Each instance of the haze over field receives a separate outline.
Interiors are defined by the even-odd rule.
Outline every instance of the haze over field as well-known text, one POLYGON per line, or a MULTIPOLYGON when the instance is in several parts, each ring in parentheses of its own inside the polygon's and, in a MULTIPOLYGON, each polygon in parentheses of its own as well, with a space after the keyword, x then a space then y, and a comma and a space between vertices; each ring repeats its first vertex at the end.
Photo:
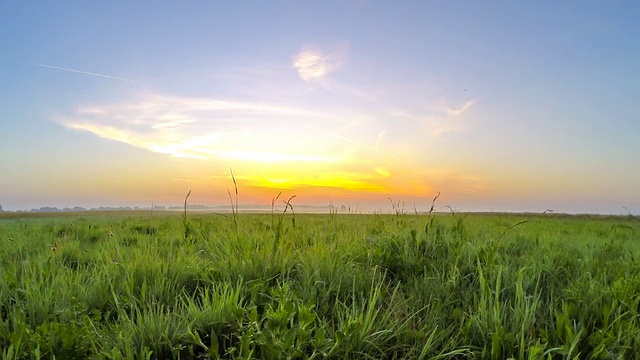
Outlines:
POLYGON ((436 193, 441 192, 440 204, 464 211, 541 211, 604 213, 640 213, 640 122, 637 105, 640 93, 640 3, 566 2, 558 3, 383 1, 354 0, 313 2, 285 1, 243 3, 223 2, 2 2, 0 11, 0 203, 5 211, 47 206, 70 207, 178 205, 192 189, 191 204, 227 204, 232 168, 240 190, 241 204, 268 204, 281 190, 285 199, 297 194, 295 203, 312 205, 345 204, 364 209, 390 208, 388 197, 425 210, 436 193))

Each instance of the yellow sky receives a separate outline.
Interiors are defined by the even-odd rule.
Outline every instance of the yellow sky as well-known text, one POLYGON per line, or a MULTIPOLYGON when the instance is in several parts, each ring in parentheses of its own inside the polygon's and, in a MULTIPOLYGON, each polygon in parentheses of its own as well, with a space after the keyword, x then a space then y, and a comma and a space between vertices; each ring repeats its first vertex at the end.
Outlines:
MULTIPOLYGON (((78 105, 73 113, 59 116, 56 121, 71 130, 86 133, 174 159, 165 165, 163 178, 151 182, 146 174, 163 173, 154 165, 140 164, 130 171, 118 171, 121 180, 102 183, 100 191, 125 193, 143 198, 157 192, 182 193, 188 188, 198 193, 220 200, 231 183, 231 168, 246 200, 258 203, 268 203, 275 193, 283 191, 298 195, 300 201, 321 202, 329 198, 370 198, 431 196, 441 187, 462 192, 483 192, 485 185, 475 176, 424 165, 433 160, 423 146, 415 147, 412 135, 403 133, 402 127, 417 123, 425 128, 419 129, 434 136, 458 130, 466 125, 459 120, 474 106, 475 100, 469 100, 454 108, 442 100, 430 106, 429 115, 395 110, 381 116, 397 119, 398 128, 390 128, 382 122, 376 126, 369 125, 378 121, 375 114, 364 111, 345 110, 339 107, 326 109, 314 107, 301 108, 281 102, 270 103, 175 96, 147 90, 136 96, 115 103, 78 105)), ((323 64, 329 57, 305 51, 293 60, 302 80, 316 81, 336 69, 339 65, 323 64)))

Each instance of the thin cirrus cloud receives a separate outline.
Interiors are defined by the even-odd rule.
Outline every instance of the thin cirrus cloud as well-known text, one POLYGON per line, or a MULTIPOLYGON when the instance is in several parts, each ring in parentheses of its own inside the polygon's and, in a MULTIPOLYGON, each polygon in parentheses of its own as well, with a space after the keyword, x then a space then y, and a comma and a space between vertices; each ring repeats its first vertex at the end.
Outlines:
POLYGON ((131 79, 120 77, 99 73, 86 71, 64 67, 32 62, 23 61, 20 63, 35 66, 45 68, 63 71, 73 73, 84 75, 91 76, 120 81, 132 83, 146 86, 150 86, 155 87, 154 85, 147 83, 131 79))
MULTIPOLYGON (((340 160, 339 152, 314 151, 314 146, 327 140, 319 130, 311 131, 301 121, 313 123, 330 123, 338 121, 335 115, 327 114, 278 105, 199 98, 194 98, 160 95, 148 95, 137 99, 115 104, 78 107, 74 114, 58 118, 60 124, 70 129, 88 132, 103 138, 117 141, 154 152, 180 157, 200 159, 219 158, 230 160, 242 160, 260 162, 281 162, 296 161, 332 163, 340 160)), ((349 143, 343 139, 343 145, 349 143)))
POLYGON ((461 107, 457 108, 447 108, 446 111, 447 115, 451 117, 456 117, 460 115, 466 111, 468 109, 475 104, 475 100, 472 100, 465 102, 461 107))
POLYGON ((337 45, 332 51, 323 51, 315 47, 307 47, 302 49, 294 58, 292 62, 292 66, 297 72, 301 79, 313 86, 317 86, 329 92, 369 101, 375 101, 375 96, 352 85, 341 82, 331 78, 329 75, 342 69, 348 58, 348 45, 345 43, 337 45))
MULTIPOLYGON (((359 146, 360 147, 379 154, 383 155, 388 158, 400 161, 404 163, 408 163, 408 161, 404 159, 389 153, 383 151, 379 149, 379 142, 376 143, 376 146, 370 146, 341 135, 322 129, 309 125, 304 125, 310 128, 326 134, 328 135, 345 141, 359 146)), ((384 134, 384 130, 379 136, 379 141, 381 141, 381 138, 384 134)))
POLYGON ((469 100, 458 107, 451 107, 446 101, 442 100, 436 104, 429 107, 429 109, 421 114, 414 112, 403 110, 397 110, 389 112, 391 116, 422 127, 432 136, 439 136, 448 133, 457 133, 465 130, 471 125, 464 116, 476 103, 476 100, 469 100))

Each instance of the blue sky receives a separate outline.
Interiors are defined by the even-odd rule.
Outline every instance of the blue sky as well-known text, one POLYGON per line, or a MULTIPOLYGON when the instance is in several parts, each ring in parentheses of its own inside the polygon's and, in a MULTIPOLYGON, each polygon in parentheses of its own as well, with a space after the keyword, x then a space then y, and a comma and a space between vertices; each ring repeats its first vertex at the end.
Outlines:
POLYGON ((231 185, 229 169, 233 168, 245 203, 268 203, 280 191, 304 204, 345 203, 371 209, 387 209, 389 197, 425 209, 436 192, 442 192, 441 203, 463 211, 543 211, 548 208, 561 212, 625 213, 623 206, 640 214, 640 151, 637 103, 640 86, 640 24, 640 5, 633 2, 390 2, 361 0, 316 2, 94 2, 69 1, 44 3, 9 1, 0 4, 0 170, 0 204, 7 210, 46 206, 74 206, 176 204, 192 189, 192 203, 227 204, 227 188, 231 185))

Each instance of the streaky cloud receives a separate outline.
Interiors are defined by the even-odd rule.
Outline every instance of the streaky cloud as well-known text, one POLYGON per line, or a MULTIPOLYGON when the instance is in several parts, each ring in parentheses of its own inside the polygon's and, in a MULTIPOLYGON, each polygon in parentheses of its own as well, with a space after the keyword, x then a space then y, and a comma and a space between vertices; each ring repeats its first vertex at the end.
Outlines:
POLYGON ((456 109, 452 108, 448 108, 446 111, 449 116, 456 117, 460 115, 466 111, 468 109, 475 104, 476 100, 470 100, 465 103, 460 107, 456 109))
POLYGON ((379 148, 385 135, 387 131, 387 129, 385 128, 378 134, 375 145, 375 148, 379 148))
POLYGON ((465 113, 475 105, 477 101, 473 100, 466 101, 462 106, 455 108, 450 106, 446 101, 442 100, 434 105, 429 106, 427 111, 422 110, 420 115, 417 111, 401 110, 395 110, 390 112, 391 116, 398 119, 402 119, 410 123, 418 125, 425 128, 432 136, 439 136, 448 133, 457 133, 466 130, 469 126, 468 122, 465 122, 462 116, 465 113))
POLYGON ((332 132, 313 126, 305 124, 304 126, 331 136, 345 141, 359 146, 366 149, 380 154, 392 159, 400 161, 408 164, 408 161, 396 156, 380 150, 376 147, 373 147, 354 140, 336 133, 332 132))
POLYGON ((58 123, 70 129, 88 132, 102 138, 118 141, 153 152, 179 157, 205 160, 213 157, 236 160, 279 163, 291 161, 332 163, 339 160, 340 155, 317 153, 316 147, 306 147, 310 142, 322 143, 320 138, 308 138, 298 132, 302 129, 301 121, 339 121, 335 115, 273 104, 265 104, 237 101, 147 94, 140 98, 112 104, 79 106, 74 114, 58 117, 58 123))
POLYGON ((135 80, 104 74, 86 71, 75 69, 45 64, 32 62, 23 61, 19 63, 26 64, 46 68, 74 73, 91 76, 99 77, 114 80, 122 81, 146 86, 157 87, 155 85, 135 80))

